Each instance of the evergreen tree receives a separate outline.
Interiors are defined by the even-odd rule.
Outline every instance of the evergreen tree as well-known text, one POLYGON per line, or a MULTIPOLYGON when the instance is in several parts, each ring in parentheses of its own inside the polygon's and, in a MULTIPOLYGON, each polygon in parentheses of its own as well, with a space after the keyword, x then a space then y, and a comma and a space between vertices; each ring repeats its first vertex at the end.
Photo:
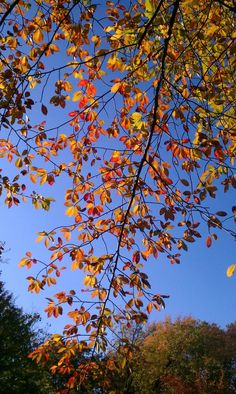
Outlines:
POLYGON ((13 297, 4 287, 4 283, 0 280, 0 393, 4 394, 8 393, 15 394, 22 393, 29 394, 34 393, 47 394, 55 392, 53 391, 49 378, 46 372, 36 365, 28 358, 28 354, 45 339, 45 335, 42 330, 36 331, 34 328, 35 324, 39 322, 40 318, 38 314, 26 314, 19 308, 15 306, 13 297))

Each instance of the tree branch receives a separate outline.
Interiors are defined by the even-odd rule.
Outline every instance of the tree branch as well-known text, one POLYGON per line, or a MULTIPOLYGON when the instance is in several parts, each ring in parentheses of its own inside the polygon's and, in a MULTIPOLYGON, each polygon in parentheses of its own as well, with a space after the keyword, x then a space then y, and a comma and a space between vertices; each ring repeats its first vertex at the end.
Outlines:
POLYGON ((1 27, 8 16, 16 6, 17 6, 20 1, 21 0, 15 0, 11 5, 9 8, 4 14, 0 22, 0 27, 1 27))
POLYGON ((152 24, 156 17, 161 7, 164 2, 164 0, 160 0, 160 2, 157 7, 153 15, 145 27, 145 29, 140 38, 138 42, 138 48, 139 48, 142 42, 146 35, 149 28, 152 24))
MULTIPOLYGON (((147 157, 150 146, 157 121, 157 111, 159 104, 159 99, 161 87, 164 80, 165 68, 165 62, 167 54, 169 43, 172 33, 174 23, 179 6, 180 0, 175 0, 173 11, 169 23, 168 35, 164 42, 164 46, 161 64, 161 73, 159 81, 156 88, 155 98, 152 123, 150 129, 149 137, 136 175, 136 178, 128 206, 124 217, 122 226, 118 241, 118 245, 112 274, 109 288, 107 294, 106 301, 105 299, 103 309, 105 311, 106 305, 109 300, 113 282, 117 268, 120 254, 120 249, 126 223, 129 216, 136 192, 140 178, 141 173, 145 162, 147 161, 147 157)), ((98 335, 102 324, 103 313, 102 311, 97 329, 98 335)), ((97 340, 96 341, 94 347, 96 346, 97 340)))

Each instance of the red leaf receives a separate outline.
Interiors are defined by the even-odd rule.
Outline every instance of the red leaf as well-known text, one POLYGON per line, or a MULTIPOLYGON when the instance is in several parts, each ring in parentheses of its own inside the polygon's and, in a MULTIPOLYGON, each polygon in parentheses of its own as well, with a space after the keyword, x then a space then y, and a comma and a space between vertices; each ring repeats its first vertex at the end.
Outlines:
POLYGON ((86 96, 82 96, 84 97, 79 101, 79 108, 83 109, 82 108, 84 107, 85 107, 85 106, 88 102, 89 101, 87 97, 86 96))
POLYGON ((95 96, 96 92, 96 88, 93 84, 89 84, 86 90, 86 94, 89 96, 95 96))
POLYGON ((77 116, 77 111, 72 111, 71 113, 70 111, 68 115, 71 117, 73 117, 77 116))
POLYGON ((86 79, 82 79, 78 84, 79 87, 84 87, 82 86, 86 87, 88 84, 88 80, 86 79))

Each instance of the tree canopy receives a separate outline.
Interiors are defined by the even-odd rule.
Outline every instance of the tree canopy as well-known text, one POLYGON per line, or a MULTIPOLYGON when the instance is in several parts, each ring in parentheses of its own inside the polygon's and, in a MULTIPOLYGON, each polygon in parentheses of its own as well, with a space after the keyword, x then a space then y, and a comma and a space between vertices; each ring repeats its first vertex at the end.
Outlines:
MULTIPOLYGON (((64 187, 66 222, 39 232, 37 242, 43 242, 51 255, 47 262, 27 251, 19 266, 35 269, 28 278, 30 292, 36 293, 63 280, 63 270, 70 268, 83 274, 82 293, 80 288, 56 293, 49 301, 46 311, 49 317, 67 313, 71 323, 66 325, 63 337, 55 334, 51 340, 60 344, 60 359, 55 367, 62 374, 67 370, 69 361, 74 352, 91 349, 93 355, 106 349, 115 322, 121 320, 129 327, 132 321, 139 323, 146 321, 153 308, 159 310, 165 305, 165 295, 154 294, 146 270, 147 260, 166 259, 172 264, 180 263, 182 253, 202 235, 209 248, 222 231, 233 239, 236 235, 232 225, 235 219, 236 207, 222 200, 224 193, 230 195, 236 184, 234 169, 235 145, 235 2, 230 0, 152 0, 108 1, 101 4, 87 0, 16 0, 12 2, 3 0, 0 6, 0 109, 1 134, 0 143, 0 157, 9 163, 0 174, 0 191, 8 207, 30 200, 35 208, 48 211, 56 196, 47 196, 49 188, 64 187)), ((32 356, 38 361, 48 357, 48 343, 32 356)), ((74 377, 68 384, 71 390, 81 371, 73 367, 74 377)), ((235 268, 235 264, 229 266, 227 274, 232 277, 235 268)))
POLYGON ((28 357, 29 353, 39 346, 41 342, 46 338, 42 331, 35 328, 35 324, 39 323, 40 317, 36 314, 26 314, 19 308, 15 306, 12 294, 9 294, 4 288, 4 284, 0 280, 0 372, 0 393, 15 393, 13 394, 30 393, 51 394, 55 392, 52 386, 49 374, 34 363, 28 357))
POLYGON ((220 329, 217 325, 199 321, 192 318, 185 318, 183 319, 178 319, 174 322, 169 319, 159 323, 150 325, 148 329, 144 331, 144 337, 139 351, 135 356, 128 375, 131 387, 134 393, 139 392, 140 394, 163 393, 221 393, 228 394, 236 392, 235 368, 236 346, 236 324, 231 324, 224 330, 220 329))

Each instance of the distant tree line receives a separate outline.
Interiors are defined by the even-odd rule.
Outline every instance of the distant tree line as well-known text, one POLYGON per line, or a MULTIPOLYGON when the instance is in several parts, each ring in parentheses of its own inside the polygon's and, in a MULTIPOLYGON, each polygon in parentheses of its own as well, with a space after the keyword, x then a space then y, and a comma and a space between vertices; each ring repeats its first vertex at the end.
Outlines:
POLYGON ((169 318, 163 322, 151 324, 147 329, 140 331, 136 340, 136 344, 138 348, 133 358, 115 377, 114 382, 117 387, 115 392, 122 392, 132 394, 154 394, 158 393, 173 394, 229 394, 236 393, 236 323, 228 325, 224 331, 215 324, 211 324, 188 317, 173 321, 169 318))
POLYGON ((44 364, 44 369, 36 364, 27 356, 45 340, 46 334, 41 330, 34 328, 40 319, 39 314, 27 314, 15 305, 13 295, 4 289, 4 283, 0 280, 0 393, 19 394, 53 394, 58 391, 70 394, 77 393, 90 394, 94 393, 127 394, 154 394, 158 393, 175 394, 229 394, 236 393, 236 323, 230 324, 225 330, 220 328, 216 325, 196 320, 190 317, 176 320, 167 319, 163 322, 152 324, 145 328, 141 326, 135 326, 128 331, 116 329, 117 345, 101 357, 93 357, 89 350, 80 354, 75 354, 68 366, 68 372, 63 375, 57 373, 53 367, 60 357, 61 344, 55 343, 54 349, 50 349, 49 355, 44 364), (81 364, 81 376, 77 375, 78 385, 71 380, 73 388, 68 387, 68 381, 74 378, 73 371, 81 364), (98 368, 93 368, 92 372, 86 367, 92 361, 98 368), (132 345, 132 354, 129 358, 125 357, 130 350, 130 341, 132 345), (106 368, 108 360, 113 367, 106 368), (86 383, 83 386, 83 378, 86 383))

